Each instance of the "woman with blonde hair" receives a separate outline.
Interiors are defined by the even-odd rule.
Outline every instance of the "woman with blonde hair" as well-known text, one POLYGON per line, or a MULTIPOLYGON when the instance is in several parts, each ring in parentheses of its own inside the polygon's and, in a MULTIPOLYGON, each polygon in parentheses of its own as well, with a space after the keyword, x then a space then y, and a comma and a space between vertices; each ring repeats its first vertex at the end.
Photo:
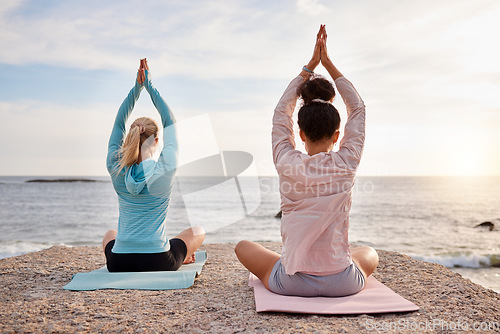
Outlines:
POLYGON ((113 186, 118 196, 119 206, 119 215, 118 230, 108 230, 103 239, 103 248, 106 258, 107 267, 110 272, 137 271, 161 271, 176 270, 184 263, 194 263, 194 252, 201 246, 205 235, 202 227, 193 227, 186 229, 172 239, 168 239, 166 233, 166 217, 171 195, 173 180, 177 166, 177 142, 174 117, 171 111, 156 89, 152 85, 147 60, 142 58, 135 84, 118 110, 108 146, 107 169, 111 176, 113 186), (152 158, 158 145, 158 126, 153 119, 146 117, 138 118, 133 122, 125 139, 125 125, 143 88, 148 92, 161 117, 163 129, 163 149, 157 161, 152 158))

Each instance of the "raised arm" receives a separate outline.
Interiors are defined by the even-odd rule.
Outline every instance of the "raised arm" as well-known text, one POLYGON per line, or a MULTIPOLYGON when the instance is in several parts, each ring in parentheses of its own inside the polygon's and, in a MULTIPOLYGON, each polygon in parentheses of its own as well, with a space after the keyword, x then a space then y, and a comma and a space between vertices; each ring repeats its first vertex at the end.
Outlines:
POLYGON ((322 25, 323 33, 323 37, 321 41, 321 62, 331 76, 346 106, 348 117, 344 130, 344 134, 340 143, 340 147, 337 153, 349 168, 356 169, 359 164, 364 146, 365 136, 365 106, 363 101, 351 82, 345 78, 339 70, 335 67, 328 54, 326 46, 326 29, 322 25))
POLYGON ((304 66, 300 74, 304 79, 304 80, 308 79, 320 62, 321 58, 321 49, 322 33, 323 25, 321 25, 319 31, 317 35, 316 41, 312 57, 308 64, 304 66))
POLYGON ((133 109, 138 98, 144 85, 138 81, 140 81, 141 71, 139 71, 135 84, 125 99, 122 103, 118 111, 113 127, 109 141, 108 145, 107 164, 108 171, 111 170, 113 165, 119 160, 117 155, 122 144, 126 131, 125 124, 133 109))
POLYGON ((365 106, 363 101, 351 82, 344 77, 339 77, 335 82, 337 88, 346 106, 348 117, 344 130, 344 134, 340 144, 338 154, 350 168, 356 169, 360 162, 364 146, 365 138, 365 106))
POLYGON ((158 111, 160 115, 162 120, 162 124, 164 128, 171 125, 175 122, 175 118, 173 114, 168 106, 161 96, 157 89, 152 85, 151 78, 148 66, 145 70, 145 78, 144 85, 151 98, 152 101, 155 107, 158 111))
POLYGON ((320 56, 321 62, 322 64, 329 73, 332 78, 334 81, 339 78, 343 76, 341 72, 337 69, 329 57, 326 44, 327 38, 326 28, 323 24, 320 29, 321 37, 320 42, 319 40, 320 46, 320 56))
POLYGON ((293 129, 293 122, 292 117, 298 97, 297 92, 298 87, 302 84, 303 79, 300 75, 295 78, 292 81, 288 86, 282 96, 275 109, 273 118, 272 137, 272 142, 273 160, 275 165, 278 164, 280 158, 287 152, 295 149, 295 143, 293 129))
POLYGON ((273 118, 272 139, 273 158, 274 164, 278 164, 280 157, 287 152, 295 149, 295 143, 293 129, 293 122, 292 118, 298 97, 297 89, 306 80, 307 80, 319 63, 320 61, 320 51, 321 29, 318 33, 312 57, 308 64, 305 66, 297 77, 293 79, 284 92, 275 109, 273 118))
POLYGON ((144 59, 145 77, 144 85, 161 117, 163 129, 163 149, 159 159, 163 160, 167 169, 172 170, 176 169, 177 166, 178 146, 176 128, 175 124, 176 120, 171 110, 152 83, 148 65, 146 59, 144 59))

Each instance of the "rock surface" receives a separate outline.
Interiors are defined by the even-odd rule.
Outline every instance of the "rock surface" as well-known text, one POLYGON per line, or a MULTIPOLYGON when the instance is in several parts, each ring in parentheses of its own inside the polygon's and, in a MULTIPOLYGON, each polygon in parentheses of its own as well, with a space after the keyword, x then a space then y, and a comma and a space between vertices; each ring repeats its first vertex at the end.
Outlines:
MULTIPOLYGON (((280 332, 343 333, 386 332, 453 332, 470 333, 498 332, 500 317, 500 295, 468 280, 440 265, 422 262, 394 252, 379 251, 380 264, 373 276, 396 292, 421 307, 418 312, 371 315, 345 316, 334 316, 255 312, 253 291, 248 285, 248 272, 237 260, 231 244, 209 244, 202 247, 208 251, 208 259, 202 273, 191 288, 183 290, 155 291, 133 290, 104 290, 81 292, 66 291, 61 288, 69 282, 74 273, 94 270, 104 265, 105 259, 98 247, 69 247, 57 246, 43 251, 0 260, 0 333, 17 332, 146 332, 233 333, 243 332, 254 333, 280 332)), ((276 251, 280 250, 280 243, 262 243, 267 247, 276 251)))

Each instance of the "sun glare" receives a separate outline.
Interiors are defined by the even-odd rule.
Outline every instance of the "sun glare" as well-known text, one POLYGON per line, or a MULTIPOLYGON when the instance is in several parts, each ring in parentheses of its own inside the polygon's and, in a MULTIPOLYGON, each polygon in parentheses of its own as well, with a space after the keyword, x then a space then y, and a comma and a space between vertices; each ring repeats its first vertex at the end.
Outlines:
POLYGON ((440 153, 441 173, 452 176, 457 175, 477 176, 482 175, 495 174, 494 168, 495 164, 490 148, 492 144, 491 140, 488 136, 489 131, 483 128, 468 128, 464 126, 450 126, 442 130, 441 144, 439 148, 440 153))
POLYGON ((450 169, 450 175, 471 176, 483 175, 483 157, 477 152, 455 152, 450 160, 451 164, 450 169))

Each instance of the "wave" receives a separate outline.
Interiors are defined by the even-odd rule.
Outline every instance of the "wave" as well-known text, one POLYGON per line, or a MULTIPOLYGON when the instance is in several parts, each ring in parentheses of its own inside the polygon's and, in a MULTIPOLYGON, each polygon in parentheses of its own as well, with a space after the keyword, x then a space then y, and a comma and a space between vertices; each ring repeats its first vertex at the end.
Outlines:
POLYGON ((52 244, 35 242, 23 241, 0 241, 0 259, 10 257, 16 256, 38 251, 49 248, 49 247, 53 246, 52 244))
POLYGON ((484 255, 472 253, 451 253, 435 255, 423 256, 412 256, 413 258, 427 262, 435 263, 440 264, 449 268, 479 268, 496 267, 500 267, 500 254, 488 254, 484 255))

